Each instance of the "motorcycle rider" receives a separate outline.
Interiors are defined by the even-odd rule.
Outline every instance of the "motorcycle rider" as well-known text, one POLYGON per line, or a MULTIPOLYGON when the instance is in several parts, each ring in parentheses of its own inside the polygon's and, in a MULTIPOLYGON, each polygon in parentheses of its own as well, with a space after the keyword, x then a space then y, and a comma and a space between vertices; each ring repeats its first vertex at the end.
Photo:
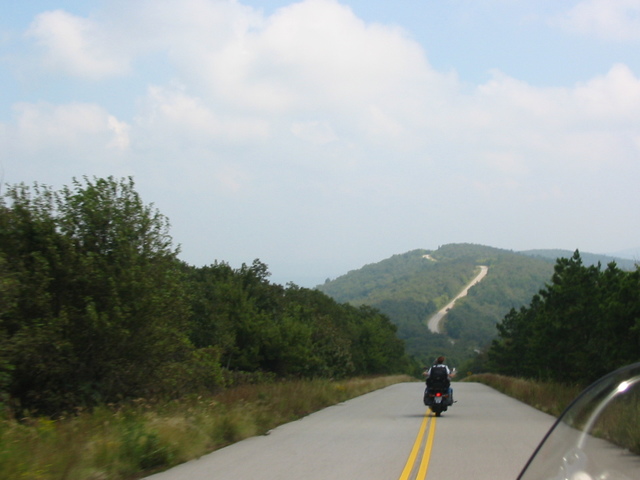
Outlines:
MULTIPOLYGON (((431 373, 432 368, 437 366, 438 367, 442 367, 446 368, 448 379, 451 380, 455 375, 455 370, 452 372, 450 368, 445 364, 445 356, 439 356, 436 360, 435 364, 424 371, 423 374, 428 379, 431 373)), ((449 384, 449 395, 452 402, 453 400, 453 390, 449 384)))

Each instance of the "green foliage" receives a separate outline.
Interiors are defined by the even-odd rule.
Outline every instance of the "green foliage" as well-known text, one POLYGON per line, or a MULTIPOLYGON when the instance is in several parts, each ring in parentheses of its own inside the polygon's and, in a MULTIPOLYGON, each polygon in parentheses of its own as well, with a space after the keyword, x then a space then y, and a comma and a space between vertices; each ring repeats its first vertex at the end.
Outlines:
POLYGON ((395 383, 412 380, 405 376, 358 379, 338 382, 321 379, 309 381, 281 381, 258 385, 249 385, 228 389, 216 395, 197 396, 191 395, 170 402, 154 403, 138 400, 122 404, 115 408, 103 406, 90 410, 83 410, 72 416, 55 420, 46 418, 28 417, 20 421, 0 417, 0 479, 75 480, 105 479, 120 480, 139 478, 193 459, 232 443, 257 434, 263 434, 279 425, 296 419, 320 409, 395 383))
POLYGON ((482 383, 525 403, 537 409, 554 416, 558 417, 581 392, 584 387, 551 382, 536 381, 513 377, 489 373, 484 373, 468 377, 465 381, 476 382, 482 383))
POLYGON ((357 308, 346 304, 340 304, 321 292, 289 284, 286 288, 269 283, 267 266, 256 260, 250 266, 244 265, 236 271, 224 263, 217 263, 203 268, 185 267, 192 291, 196 293, 193 298, 191 339, 198 347, 214 346, 222 350, 222 360, 226 368, 251 372, 264 371, 273 372, 280 376, 331 377, 341 378, 347 375, 400 372, 406 371, 407 367, 403 344, 396 336, 396 328, 384 315, 370 307, 357 308))
POLYGON ((550 284, 533 297, 529 306, 511 310, 498 326, 499 338, 494 341, 488 353, 493 370, 500 373, 544 380, 584 384, 593 381, 608 372, 640 359, 640 269, 630 272, 620 270, 613 262, 603 271, 600 265, 584 266, 578 250, 572 257, 558 259, 550 284))
POLYGON ((406 351, 424 365, 428 365, 439 355, 447 356, 449 364, 458 366, 476 359, 478 352, 491 342, 495 335, 495 325, 510 309, 525 304, 544 284, 554 269, 552 262, 546 259, 534 258, 508 251, 472 244, 451 244, 442 246, 435 251, 415 250, 367 266, 316 287, 336 299, 356 305, 369 305, 383 312, 398 328, 398 336, 406 342, 406 351), (445 335, 431 333, 426 326, 428 319, 453 298, 477 275, 479 265, 489 266, 489 275, 469 291, 469 295, 459 300, 445 318, 445 335))
MULTIPOLYGON (((523 255, 499 250, 492 255, 485 255, 485 264, 489 266, 489 275, 469 291, 467 296, 459 300, 447 316, 446 323, 447 334, 457 341, 476 341, 476 345, 483 346, 488 344, 495 336, 495 324, 500 320, 513 308, 517 308, 525 304, 544 284, 551 274, 553 269, 552 263, 546 260, 533 259, 523 255)), ((483 259, 478 258, 478 263, 483 259)))
MULTIPOLYGON (((390 320, 375 308, 340 304, 323 293, 290 285, 285 287, 268 282, 268 266, 257 260, 236 270, 222 262, 199 268, 180 263, 170 241, 168 220, 138 196, 132 179, 110 179, 74 180, 72 186, 56 191, 44 185, 10 187, 0 202, 0 406, 8 406, 19 416, 32 412, 57 416, 81 406, 90 406, 140 397, 178 397, 185 394, 220 390, 228 382, 243 378, 300 377, 345 377, 349 375, 405 372, 413 368, 390 320)), ((138 447, 149 451, 147 462, 153 463, 157 452, 151 432, 131 437, 138 447)))
MULTIPOLYGON (((353 271, 316 288, 340 302, 347 302, 357 305, 363 304, 376 305, 386 301, 395 301, 409 299, 426 304, 433 302, 430 307, 436 309, 445 305, 447 301, 461 290, 465 283, 471 280, 475 265, 474 261, 466 256, 440 261, 433 261, 426 258, 430 251, 426 250, 416 250, 400 255, 395 255, 378 263, 364 266, 359 270, 353 271)), ((438 254, 433 252, 434 258, 438 254)))
POLYGON ((134 471, 142 471, 171 464, 174 454, 167 442, 162 442, 157 433, 152 430, 146 430, 144 424, 138 422, 130 422, 123 430, 122 440, 120 448, 120 457, 124 463, 130 463, 133 467, 134 471))
MULTIPOLYGON (((580 254, 582 261, 585 266, 608 265, 613 262, 622 270, 631 271, 635 270, 637 262, 629 259, 604 255, 581 252, 580 254)), ((519 252, 525 255, 551 260, 555 262, 559 258, 570 258, 574 252, 569 250, 555 249, 538 249, 536 250, 530 250, 519 252)))
POLYGON ((4 257, 4 278, 11 282, 9 307, 0 313, 0 330, 4 333, 3 349, 13 370, 8 393, 21 409, 58 413, 79 404, 88 404, 144 394, 151 386, 164 363, 183 360, 190 348, 185 334, 188 306, 175 259, 176 252, 171 249, 167 222, 161 215, 142 203, 131 181, 109 179, 74 181, 73 187, 56 192, 45 186, 36 185, 31 189, 23 185, 10 188, 6 194, 10 204, 2 206, 1 215, 0 251, 4 257))

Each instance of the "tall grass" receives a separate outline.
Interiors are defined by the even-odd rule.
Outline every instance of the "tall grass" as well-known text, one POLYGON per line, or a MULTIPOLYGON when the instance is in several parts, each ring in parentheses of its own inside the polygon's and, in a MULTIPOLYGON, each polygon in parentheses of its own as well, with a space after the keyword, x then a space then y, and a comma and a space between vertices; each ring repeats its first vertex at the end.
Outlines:
POLYGON ((593 435, 606 439, 615 444, 628 449, 637 455, 640 455, 640 391, 636 388, 623 397, 615 398, 601 414, 593 427, 593 435))
POLYGON ((0 419, 0 478, 4 480, 119 480, 139 478, 146 474, 173 466, 251 436, 263 434, 275 427, 323 408, 398 382, 413 380, 405 375, 334 382, 327 380, 293 381, 235 387, 214 396, 189 397, 167 403, 154 403, 142 399, 123 406, 104 406, 56 420, 46 418, 0 419))
MULTIPOLYGON (((584 389, 580 386, 569 386, 561 384, 520 379, 493 374, 477 374, 466 378, 465 381, 473 381, 485 384, 497 390, 554 416, 559 417, 565 409, 584 389)), ((603 438, 636 454, 640 455, 640 395, 637 390, 631 394, 630 398, 614 400, 613 404, 604 411, 597 420, 591 432, 596 437, 603 438)))
POLYGON ((479 382, 487 385, 497 390, 521 401, 537 409, 554 416, 558 417, 571 402, 584 388, 580 386, 572 386, 549 382, 543 382, 528 380, 500 375, 499 374, 476 374, 466 378, 465 381, 479 382))

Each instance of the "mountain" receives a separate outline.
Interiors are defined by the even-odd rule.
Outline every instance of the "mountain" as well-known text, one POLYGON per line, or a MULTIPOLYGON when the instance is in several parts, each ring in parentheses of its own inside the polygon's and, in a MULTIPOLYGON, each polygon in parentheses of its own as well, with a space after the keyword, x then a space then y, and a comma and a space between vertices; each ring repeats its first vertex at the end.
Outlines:
MULTIPOLYGON (((385 313, 398 328, 398 336, 405 341, 407 352, 428 366, 437 355, 447 355, 450 365, 459 366, 472 360, 496 335, 495 325, 512 309, 530 304, 532 297, 550 281, 557 257, 572 257, 573 252, 557 250, 535 250, 519 252, 472 244, 450 244, 441 246, 436 250, 416 249, 349 272, 316 288, 338 301, 355 305, 370 305, 385 313), (451 301, 478 273, 481 265, 488 266, 488 274, 482 281, 471 288, 467 296, 458 300, 444 318, 444 334, 432 333, 427 327, 428 319, 451 301)), ((602 256, 593 256, 599 258, 604 269, 609 260, 602 256)), ((581 253, 584 259, 594 260, 591 255, 581 253)))
MULTIPOLYGON (((583 264, 587 266, 601 264, 602 268, 606 268, 608 264, 613 262, 616 263, 617 267, 623 270, 634 271, 638 262, 640 261, 629 258, 625 258, 618 256, 596 254, 580 252, 581 257, 583 264)), ((521 251, 520 253, 534 257, 537 257, 549 259, 565 258, 569 258, 573 255, 574 251, 555 249, 540 249, 536 250, 521 251)))
POLYGON ((618 258, 628 259, 632 260, 637 263, 640 262, 640 247, 636 247, 638 248, 634 248, 613 252, 609 252, 608 255, 618 258))

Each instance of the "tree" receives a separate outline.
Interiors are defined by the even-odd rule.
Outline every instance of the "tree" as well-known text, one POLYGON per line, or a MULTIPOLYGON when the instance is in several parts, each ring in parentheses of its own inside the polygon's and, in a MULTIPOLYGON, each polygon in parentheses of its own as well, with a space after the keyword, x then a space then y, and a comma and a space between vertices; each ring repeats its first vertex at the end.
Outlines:
POLYGON ((32 188, 21 185, 11 187, 6 195, 9 201, 1 210, 3 230, 0 236, 0 250, 7 260, 6 268, 18 284, 13 308, 8 312, 0 312, 0 325, 5 334, 5 345, 13 371, 10 393, 25 408, 54 412, 76 405, 143 394, 154 386, 166 365, 185 360, 190 354, 186 323, 188 306, 176 259, 177 251, 171 247, 167 220, 152 207, 144 204, 134 188, 134 181, 110 178, 78 181, 58 192, 37 184, 32 188))
POLYGON ((396 336, 396 329, 385 316, 372 307, 357 308, 347 304, 340 304, 320 291, 302 288, 290 283, 287 288, 269 283, 267 266, 255 259, 251 266, 244 264, 237 271, 222 263, 200 268, 189 268, 190 289, 193 293, 192 299, 191 338, 198 347, 217 346, 221 348, 224 365, 231 370, 247 372, 269 372, 281 377, 328 377, 339 378, 354 374, 370 374, 408 371, 407 360, 404 356, 404 345, 396 336))
POLYGON ((549 285, 534 296, 530 305, 517 311, 513 310, 497 325, 499 336, 493 343, 488 353, 492 367, 496 372, 539 379, 573 383, 588 383, 617 368, 640 359, 640 270, 626 272, 619 269, 612 263, 603 272, 600 265, 584 266, 578 250, 572 257, 558 259, 549 285))
POLYGON ((395 327, 377 309, 340 304, 319 291, 269 283, 268 266, 258 260, 234 270, 224 262, 196 269, 177 260, 178 249, 173 247, 167 219, 139 197, 132 179, 79 179, 58 191, 43 185, 10 187, 0 201, 0 404, 10 398, 19 416, 27 411, 55 415, 78 407, 142 396, 177 395, 218 388, 223 382, 222 368, 244 372, 266 372, 284 377, 342 377, 353 374, 369 374, 407 371, 403 343, 397 339, 395 327))

